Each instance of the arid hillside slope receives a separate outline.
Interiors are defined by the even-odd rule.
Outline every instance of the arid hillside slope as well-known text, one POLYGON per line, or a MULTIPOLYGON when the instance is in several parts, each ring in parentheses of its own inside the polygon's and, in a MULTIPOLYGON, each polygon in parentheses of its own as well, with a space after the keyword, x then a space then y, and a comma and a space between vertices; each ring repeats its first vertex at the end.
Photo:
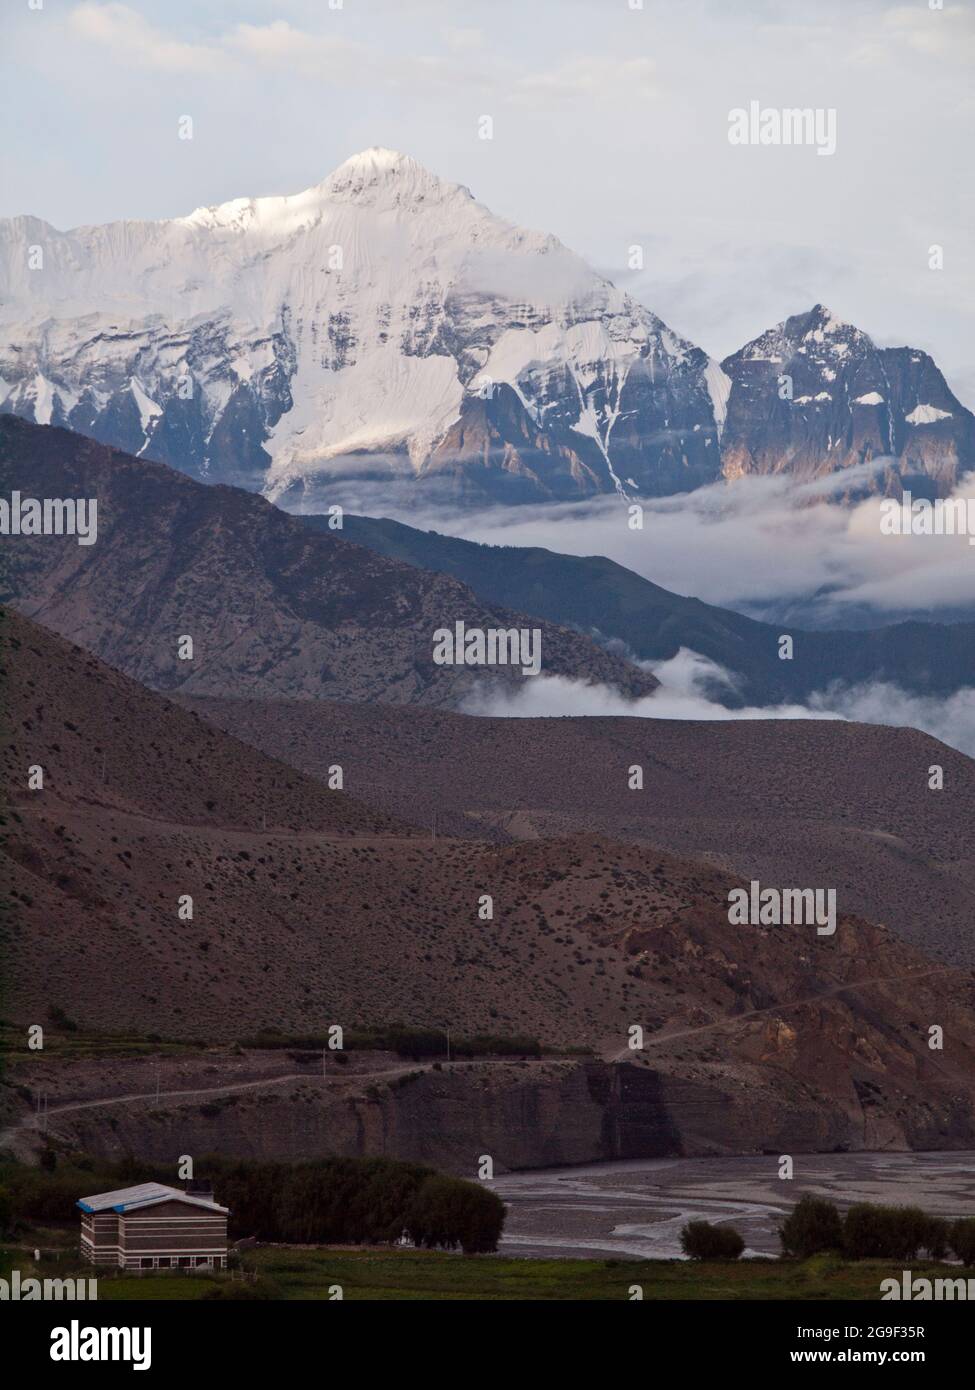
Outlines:
MULTIPOLYGON (((806 1145, 958 1145, 975 1141, 975 1031, 972 974, 943 967, 864 919, 842 913, 834 937, 808 927, 731 926, 726 897, 737 880, 721 868, 592 832, 513 843, 421 835, 260 755, 12 613, 6 620, 3 663, 9 714, 3 766, 7 804, 3 868, 12 904, 2 948, 9 965, 3 1014, 17 1029, 41 1021, 57 1035, 69 1019, 78 1029, 230 1040, 267 1028, 288 1034, 405 1023, 450 1028, 455 1036, 530 1034, 550 1046, 585 1048, 599 1067, 572 1080, 559 1105, 585 1095, 619 1120, 629 1138, 610 1152, 700 1151, 700 1146, 760 1147, 770 1133, 806 1145), (633 1024, 645 1029, 642 1050, 627 1047, 633 1024), (44 787, 28 789, 29 768, 44 768, 44 787), (927 1046, 933 1024, 944 1029, 944 1049, 927 1046), (192 921, 179 916, 179 899, 193 898, 192 921)), ((446 1125, 452 1106, 501 1129, 508 1102, 500 1095, 477 1111, 477 1070, 455 1086, 429 1075, 396 1123, 446 1125)), ((380 1139, 373 1123, 335 1131, 344 1152, 380 1139)), ((521 1087, 525 1105, 548 1105, 543 1074, 536 1093, 521 1087)), ((282 1113, 268 1105, 268 1120, 284 1126, 282 1113)))
POLYGON ((459 622, 479 629, 539 629, 542 670, 609 684, 632 696, 651 692, 657 679, 575 631, 485 603, 452 576, 429 573, 347 542, 329 531, 316 533, 249 491, 200 483, 163 465, 139 460, 72 433, 3 415, 0 419, 0 492, 33 498, 97 500, 97 540, 82 546, 73 535, 18 535, 7 540, 0 597, 149 687, 185 693, 363 700, 449 706, 495 682, 522 682, 521 666, 470 667, 434 663, 434 632, 459 622), (182 637, 193 638, 192 657, 180 654, 182 637))
POLYGON ((336 760, 346 769, 346 790, 429 831, 435 818, 442 833, 505 841, 589 832, 643 842, 779 887, 835 887, 841 909, 883 922, 915 945, 947 962, 975 965, 975 860, 970 833, 975 820, 975 762, 919 731, 829 721, 673 721, 626 718, 501 719, 426 710, 400 711, 383 707, 209 700, 190 702, 205 718, 272 755, 319 777, 336 760), (643 768, 643 790, 629 788, 631 766, 643 768), (943 768, 943 789, 929 787, 931 767, 943 768))

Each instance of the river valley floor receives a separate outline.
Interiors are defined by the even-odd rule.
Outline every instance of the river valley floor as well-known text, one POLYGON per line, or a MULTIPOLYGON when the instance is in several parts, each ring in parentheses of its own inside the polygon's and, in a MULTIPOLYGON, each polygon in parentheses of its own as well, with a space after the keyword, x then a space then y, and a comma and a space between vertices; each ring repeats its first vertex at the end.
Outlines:
POLYGON ((495 1180, 494 1188, 509 1206, 500 1253, 535 1258, 680 1258, 680 1230, 687 1221, 700 1219, 731 1224, 744 1236, 747 1256, 779 1255, 778 1224, 806 1192, 832 1199, 842 1210, 859 1201, 898 1205, 919 1205, 931 1214, 951 1218, 975 1215, 975 1151, 918 1153, 795 1154, 793 1179, 779 1178, 780 1155, 628 1161, 507 1174, 495 1180))

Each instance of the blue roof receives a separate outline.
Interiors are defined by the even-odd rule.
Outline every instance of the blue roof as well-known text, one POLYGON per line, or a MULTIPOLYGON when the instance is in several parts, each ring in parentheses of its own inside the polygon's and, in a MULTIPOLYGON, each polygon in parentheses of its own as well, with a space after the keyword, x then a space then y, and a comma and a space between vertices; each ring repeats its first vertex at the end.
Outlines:
POLYGON ((131 1187, 93 1195, 77 1200, 76 1205, 87 1213, 114 1211, 119 1213, 169 1200, 177 1200, 184 1203, 223 1213, 228 1211, 211 1199, 189 1194, 180 1189, 153 1182, 149 1182, 131 1187))

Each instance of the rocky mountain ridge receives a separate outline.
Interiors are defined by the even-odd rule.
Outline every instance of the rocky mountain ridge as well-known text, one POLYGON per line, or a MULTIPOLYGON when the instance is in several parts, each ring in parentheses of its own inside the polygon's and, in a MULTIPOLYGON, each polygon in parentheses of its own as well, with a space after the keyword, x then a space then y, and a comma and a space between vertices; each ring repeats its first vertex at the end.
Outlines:
POLYGON ((406 155, 375 147, 354 156, 316 186, 294 196, 237 199, 162 222, 122 222, 62 232, 32 216, 0 220, 0 410, 40 423, 65 426, 135 455, 171 464, 197 478, 248 486, 295 510, 316 510, 332 498, 337 481, 415 485, 422 495, 469 504, 576 499, 600 493, 661 497, 756 471, 818 476, 891 455, 872 483, 896 494, 905 475, 942 495, 975 461, 975 423, 928 356, 910 349, 882 349, 819 306, 782 323, 719 364, 550 235, 525 230, 489 212, 466 188, 439 178, 406 155), (778 377, 794 377, 792 400, 779 398, 778 377))
POLYGON ((947 495, 975 464, 975 418, 954 396, 929 354, 910 348, 877 348, 868 335, 819 304, 807 313, 791 317, 724 360, 722 368, 732 381, 721 451, 723 475, 730 480, 746 475, 788 473, 803 481, 829 477, 866 464, 850 482, 852 495, 879 490, 896 495, 904 488, 919 496, 932 497, 947 495))

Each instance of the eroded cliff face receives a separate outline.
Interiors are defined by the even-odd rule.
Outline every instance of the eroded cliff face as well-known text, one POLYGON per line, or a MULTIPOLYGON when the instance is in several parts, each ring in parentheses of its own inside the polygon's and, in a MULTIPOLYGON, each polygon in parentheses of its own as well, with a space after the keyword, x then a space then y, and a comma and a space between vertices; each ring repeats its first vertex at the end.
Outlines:
MULTIPOLYGON (((485 1155, 492 1157, 496 1172, 626 1159, 764 1152, 811 1152, 965 1148, 975 1143, 975 1116, 968 1099, 946 1097, 927 1102, 902 1090, 851 1080, 848 1090, 831 1096, 782 1069, 688 1065, 689 1075, 652 1065, 569 1060, 463 1063, 437 1071, 428 1064, 380 1078, 327 1083, 313 1074, 219 1095, 109 1103, 60 1112, 53 1102, 47 1134, 58 1145, 112 1160, 132 1155, 159 1163, 210 1153, 265 1160, 306 1160, 328 1155, 393 1157, 424 1162, 469 1177, 485 1155)), ((36 1132, 22 1127, 16 1140, 24 1156, 41 1142, 36 1132)))

